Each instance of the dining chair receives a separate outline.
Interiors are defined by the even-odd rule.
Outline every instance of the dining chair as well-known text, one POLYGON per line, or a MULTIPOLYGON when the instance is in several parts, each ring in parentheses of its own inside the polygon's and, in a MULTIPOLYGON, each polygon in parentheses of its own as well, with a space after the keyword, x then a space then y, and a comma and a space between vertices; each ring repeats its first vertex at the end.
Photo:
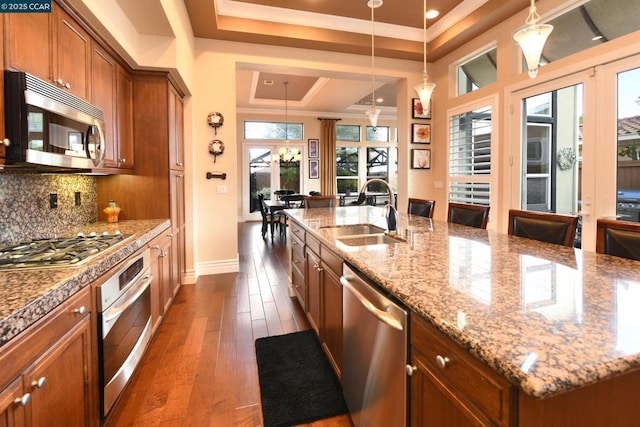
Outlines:
POLYGON ((295 194, 295 191, 290 189, 278 189, 280 190, 276 190, 275 189, 274 194, 280 201, 284 195, 288 195, 295 194))
POLYGON ((277 226, 280 233, 282 233, 282 227, 281 227, 283 215, 279 212, 273 215, 273 220, 268 208, 264 202, 264 198, 263 194, 258 194, 259 203, 262 219, 262 235, 263 239, 265 238, 270 224, 273 222, 274 226, 277 226))
POLYGON ((433 214, 435 205, 435 200, 430 200, 414 198, 408 198, 408 214, 421 216, 429 218, 433 218, 433 214))
POLYGON ((606 219, 597 219, 596 252, 636 260, 640 260, 640 223, 606 219))
POLYGON ((335 196, 305 196, 304 207, 307 208, 315 208, 334 207, 335 196))
POLYGON ((286 208, 300 208, 304 205, 305 196, 301 194, 289 194, 287 195, 282 195, 281 200, 286 203, 286 208))
POLYGON ((490 208, 489 206, 459 203, 449 203, 448 207, 447 222, 484 229, 486 229, 488 221, 488 217, 490 208))
POLYGON ((578 223, 578 216, 533 211, 529 211, 510 209, 509 212, 508 234, 540 241, 572 247, 573 247, 578 223))

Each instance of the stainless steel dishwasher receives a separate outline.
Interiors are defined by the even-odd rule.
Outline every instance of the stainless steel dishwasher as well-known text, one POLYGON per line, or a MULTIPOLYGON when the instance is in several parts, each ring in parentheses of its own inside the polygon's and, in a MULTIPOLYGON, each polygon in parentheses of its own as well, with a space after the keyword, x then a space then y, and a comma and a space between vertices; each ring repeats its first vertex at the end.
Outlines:
POLYGON ((341 280, 343 287, 343 334, 344 348, 342 378, 344 396, 355 426, 404 426, 407 422, 407 380, 405 369, 407 362, 407 321, 408 315, 407 310, 375 288, 358 272, 344 264, 341 280))

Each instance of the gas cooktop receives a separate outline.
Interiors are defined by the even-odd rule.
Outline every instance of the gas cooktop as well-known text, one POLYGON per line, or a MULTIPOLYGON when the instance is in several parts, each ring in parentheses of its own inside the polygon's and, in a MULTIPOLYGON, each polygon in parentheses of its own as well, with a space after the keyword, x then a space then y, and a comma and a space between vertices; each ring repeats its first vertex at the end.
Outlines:
POLYGON ((87 236, 82 234, 72 237, 39 239, 0 249, 0 270, 28 269, 40 269, 44 268, 78 266, 89 260, 101 251, 122 241, 124 237, 119 231, 112 234, 97 234, 93 233, 87 236))

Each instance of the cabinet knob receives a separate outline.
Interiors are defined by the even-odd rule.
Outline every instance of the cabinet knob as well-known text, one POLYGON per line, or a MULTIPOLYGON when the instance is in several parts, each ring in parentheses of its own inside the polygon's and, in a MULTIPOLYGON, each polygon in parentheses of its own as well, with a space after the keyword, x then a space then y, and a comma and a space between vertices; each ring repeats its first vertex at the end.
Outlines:
POLYGON ((169 233, 168 235, 167 233, 167 237, 172 238, 174 237, 174 234, 173 233, 169 233))
POLYGON ((86 307, 84 306, 80 306, 80 307, 73 310, 74 315, 75 314, 84 315, 86 312, 86 307))
POLYGON ((176 165, 180 167, 183 167, 184 166, 183 163, 179 162, 176 162, 176 165))
POLYGON ((62 79, 58 78, 59 79, 55 79, 54 82, 55 83, 60 86, 63 86, 64 85, 64 81, 63 83, 62 79))
POLYGON ((126 158, 122 158, 121 157, 120 162, 124 164, 125 163, 127 162, 126 158))
POLYGON ((436 362, 441 368, 445 369, 450 362, 450 360, 449 358, 445 356, 437 355, 436 358, 436 362))
POLYGON ((18 404, 22 406, 26 406, 29 402, 31 397, 30 393, 25 393, 24 395, 20 397, 15 399, 13 403, 18 404))
POLYGON ((314 264, 314 268, 319 272, 322 272, 323 270, 323 268, 318 264, 314 264))
POLYGON ((158 256, 162 258, 163 258, 167 256, 168 255, 167 252, 163 252, 158 256))
POLYGON ((151 249, 159 250, 160 248, 160 246, 158 245, 149 245, 148 247, 151 249))
POLYGON ((41 377, 37 380, 32 381, 31 385, 35 390, 36 388, 41 389, 46 383, 46 377, 42 376, 44 377, 41 377))
POLYGON ((11 145, 11 142, 9 138, 4 138, 2 141, 3 144, 8 147, 9 146, 11 145))
POLYGON ((411 376, 417 371, 417 367, 414 365, 408 365, 408 363, 405 367, 406 374, 409 376, 411 376))

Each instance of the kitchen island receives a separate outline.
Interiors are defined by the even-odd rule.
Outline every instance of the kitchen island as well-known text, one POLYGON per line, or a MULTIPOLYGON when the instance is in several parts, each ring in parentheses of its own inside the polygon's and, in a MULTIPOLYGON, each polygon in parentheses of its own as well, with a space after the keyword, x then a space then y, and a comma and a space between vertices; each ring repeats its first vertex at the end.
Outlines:
POLYGON ((399 228, 413 230, 405 242, 359 246, 346 245, 330 232, 330 227, 354 224, 372 224, 385 227, 382 208, 353 206, 324 209, 292 210, 286 212, 295 223, 408 307, 412 317, 432 327, 477 361, 513 386, 513 392, 506 400, 512 407, 506 424, 569 425, 593 425, 609 419, 614 426, 635 419, 640 410, 640 313, 640 281, 637 274, 638 262, 429 219, 401 214, 399 228))

